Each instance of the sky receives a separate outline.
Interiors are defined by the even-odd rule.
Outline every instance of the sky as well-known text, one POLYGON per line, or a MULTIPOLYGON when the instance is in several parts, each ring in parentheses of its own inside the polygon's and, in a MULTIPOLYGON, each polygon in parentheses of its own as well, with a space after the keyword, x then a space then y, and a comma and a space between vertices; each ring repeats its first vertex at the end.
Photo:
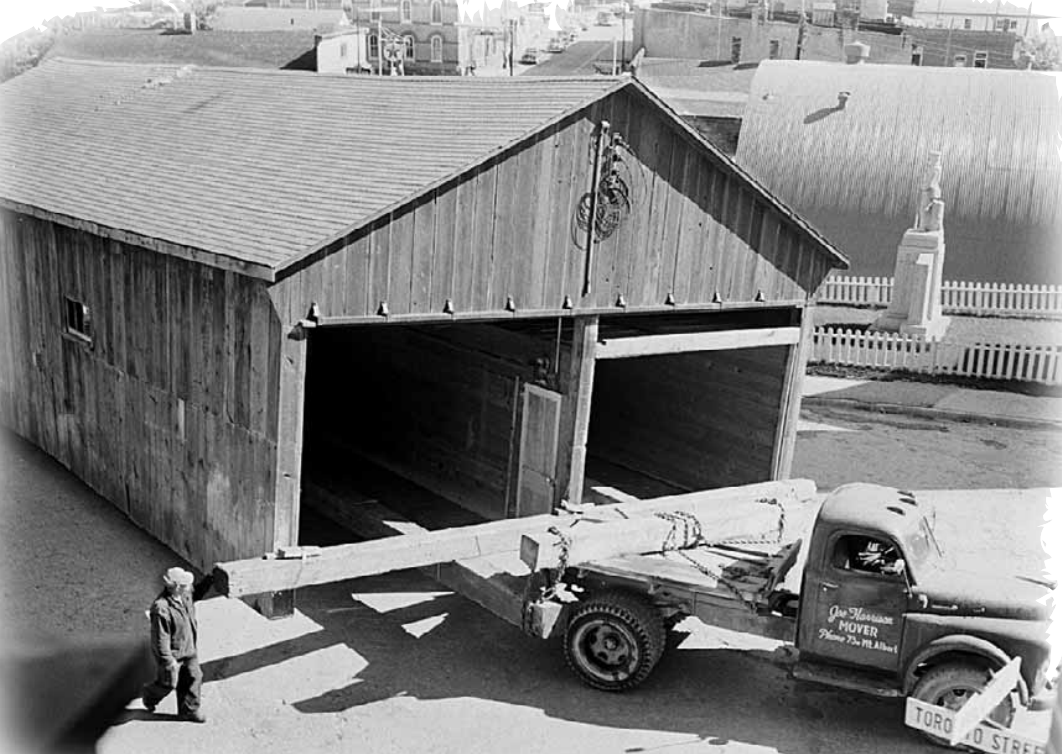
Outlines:
MULTIPOLYGON (((0 0, 0 41, 5 40, 56 15, 63 16, 79 11, 90 10, 99 5, 110 7, 129 5, 128 0, 52 0, 0 0)), ((1062 34, 1062 0, 1032 0, 1034 14, 1043 14, 1058 18, 1052 21, 1052 28, 1058 33, 1062 34)), ((1014 4, 1024 8, 1029 6, 1030 0, 1009 0, 1014 4)), ((992 0, 986 0, 986 7, 992 7, 992 0)), ((487 5, 492 5, 491 0, 487 0, 487 5)), ((518 0, 522 5, 525 0, 518 0)))

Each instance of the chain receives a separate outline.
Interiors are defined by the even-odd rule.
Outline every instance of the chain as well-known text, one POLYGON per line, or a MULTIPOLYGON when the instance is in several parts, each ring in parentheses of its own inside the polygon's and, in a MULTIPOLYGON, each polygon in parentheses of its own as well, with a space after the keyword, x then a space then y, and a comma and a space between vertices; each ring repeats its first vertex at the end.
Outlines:
POLYGON ((559 550, 560 550, 557 567, 551 584, 548 588, 543 590, 542 598, 548 600, 555 596, 561 585, 563 577, 568 567, 571 543, 571 537, 567 535, 556 526, 550 526, 547 532, 557 537, 559 550))
POLYGON ((665 553, 673 551, 685 559, 701 573, 713 579, 721 586, 733 594, 737 600, 754 613, 756 609, 755 604, 746 599, 741 591, 729 582, 723 574, 697 561, 683 550, 699 547, 708 547, 720 544, 781 544, 786 525, 786 509, 776 498, 760 498, 756 502, 777 506, 779 510, 779 518, 778 529, 773 536, 757 538, 729 538, 713 542, 709 542, 704 539, 700 521, 692 514, 683 511, 659 512, 654 515, 670 522, 672 525, 662 545, 661 551, 665 553))

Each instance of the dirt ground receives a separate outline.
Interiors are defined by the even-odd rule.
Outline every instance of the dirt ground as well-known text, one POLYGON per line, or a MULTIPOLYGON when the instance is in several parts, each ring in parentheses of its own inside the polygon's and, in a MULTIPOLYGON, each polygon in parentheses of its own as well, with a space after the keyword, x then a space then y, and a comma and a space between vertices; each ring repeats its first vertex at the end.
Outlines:
MULTIPOLYGON (((214 597, 200 603, 207 725, 176 722, 172 697, 152 717, 135 701, 99 743, 99 754, 185 753, 408 752, 694 753, 903 754, 934 751, 903 725, 903 703, 799 684, 768 660, 777 643, 706 627, 690 619, 681 626, 690 635, 666 657, 643 688, 618 695, 587 690, 566 670, 559 646, 530 638, 416 572, 401 572, 299 591, 296 617, 269 622, 238 601, 214 597)), ((1062 486, 1062 433, 897 421, 893 416, 805 414, 793 476, 816 478, 822 491, 858 478, 917 489, 984 488, 980 493, 937 494, 941 539, 952 558, 1035 575, 1043 568, 1039 538, 1046 490, 988 492, 993 488, 1062 486)), ((1 433, 0 498, 4 521, 0 568, 5 643, 79 631, 144 636, 148 627, 143 611, 159 588, 159 572, 181 561, 35 448, 1 433)), ((1046 716, 1042 713, 1018 721, 1031 735, 1046 736, 1046 716)))

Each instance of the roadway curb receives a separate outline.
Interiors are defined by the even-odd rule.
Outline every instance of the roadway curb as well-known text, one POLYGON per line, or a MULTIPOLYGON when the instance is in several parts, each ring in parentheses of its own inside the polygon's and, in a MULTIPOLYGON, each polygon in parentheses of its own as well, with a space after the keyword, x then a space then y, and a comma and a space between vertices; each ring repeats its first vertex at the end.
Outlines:
POLYGON ((872 402, 846 398, 832 398, 817 396, 807 396, 802 399, 802 406, 809 407, 840 407, 876 413, 898 414, 979 424, 1028 429, 1062 429, 1062 421, 1047 419, 1039 419, 966 412, 883 402, 872 402))

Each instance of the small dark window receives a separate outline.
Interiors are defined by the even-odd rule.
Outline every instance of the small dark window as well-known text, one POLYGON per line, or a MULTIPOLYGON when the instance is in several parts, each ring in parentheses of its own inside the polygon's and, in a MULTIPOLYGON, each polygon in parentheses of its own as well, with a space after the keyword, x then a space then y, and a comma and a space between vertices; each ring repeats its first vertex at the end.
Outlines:
POLYGON ((987 51, 978 51, 974 53, 973 66, 975 68, 987 68, 988 55, 987 51))
POLYGON ((779 40, 773 39, 769 41, 769 59, 775 59, 779 58, 780 52, 780 44, 779 40))
POLYGON ((972 29, 972 20, 968 18, 966 18, 963 23, 963 29, 968 30, 972 29))
POLYGON ((913 47, 912 52, 911 61, 911 65, 918 66, 922 66, 923 56, 923 50, 922 46, 918 45, 913 47))
POLYGON ((70 334, 90 342, 92 338, 92 325, 89 307, 79 301, 66 297, 65 305, 66 331, 70 334))
POLYGON ((900 576, 904 571, 905 564, 897 548, 890 542, 873 537, 848 535, 837 540, 831 559, 833 567, 844 570, 893 576, 900 576))
POLYGON ((732 37, 731 58, 731 63, 737 64, 741 62, 742 41, 742 37, 732 37))

